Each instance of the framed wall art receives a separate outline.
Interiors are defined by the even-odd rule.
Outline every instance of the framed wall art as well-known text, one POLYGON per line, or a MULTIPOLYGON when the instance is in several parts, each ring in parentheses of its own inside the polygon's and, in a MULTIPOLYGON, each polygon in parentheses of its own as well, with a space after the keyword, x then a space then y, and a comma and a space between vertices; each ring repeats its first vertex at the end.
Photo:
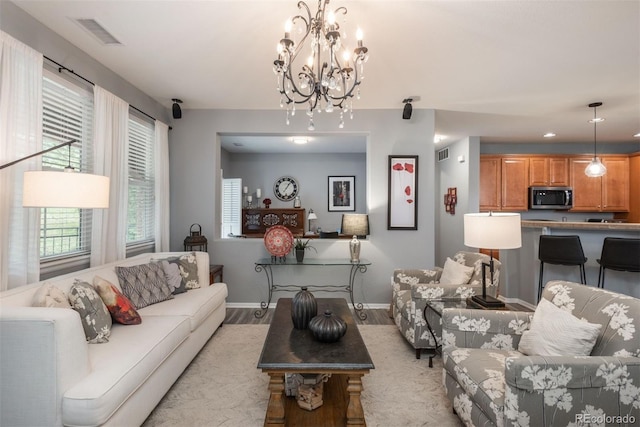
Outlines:
POLYGON ((417 222, 418 182, 418 155, 412 155, 402 156, 398 155, 390 155, 388 167, 388 230, 417 230, 418 226, 417 222))
POLYGON ((355 176, 328 176, 328 211, 355 211, 355 176))

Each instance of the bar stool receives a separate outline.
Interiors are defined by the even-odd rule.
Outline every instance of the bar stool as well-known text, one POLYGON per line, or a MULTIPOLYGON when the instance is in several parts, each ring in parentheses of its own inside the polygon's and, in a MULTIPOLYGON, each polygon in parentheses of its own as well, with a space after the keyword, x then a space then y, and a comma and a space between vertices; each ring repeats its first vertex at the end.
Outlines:
POLYGON ((563 236, 541 235, 539 242, 539 255, 540 265, 539 280, 538 301, 540 300, 543 287, 543 279, 544 263, 569 266, 580 266, 580 279, 582 284, 586 284, 586 275, 584 266, 587 260, 583 251, 579 236, 563 236))
POLYGON ((608 237, 604 239, 601 256, 597 261, 600 265, 598 283, 598 287, 604 288, 605 269, 609 269, 619 271, 636 272, 640 272, 640 239, 630 238, 614 238, 608 237))

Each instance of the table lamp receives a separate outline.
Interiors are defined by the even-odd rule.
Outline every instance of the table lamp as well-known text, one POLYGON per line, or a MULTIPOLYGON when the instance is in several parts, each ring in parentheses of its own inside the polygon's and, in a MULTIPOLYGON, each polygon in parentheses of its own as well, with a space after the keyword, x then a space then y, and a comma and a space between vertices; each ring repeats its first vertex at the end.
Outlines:
POLYGON ((355 263, 359 263, 360 245, 360 241, 358 240, 358 236, 365 236, 369 234, 369 223, 367 214, 343 214, 342 218, 341 231, 342 234, 353 235, 353 239, 349 242, 350 256, 351 262, 355 263))
POLYGON ((313 210, 314 209, 309 209, 308 222, 309 224, 308 228, 308 232, 310 232, 312 231, 311 226, 311 221, 314 220, 319 219, 313 210))
POLYGON ((480 305, 485 308, 497 308, 504 307, 504 303, 496 298, 486 295, 486 275, 485 270, 488 266, 490 270, 490 279, 492 284, 494 279, 494 271, 493 250, 508 249, 512 249, 521 247, 521 223, 520 214, 514 213, 473 213, 464 215, 464 245, 475 248, 484 248, 490 250, 490 264, 482 263, 482 296, 475 295, 471 297, 473 302, 480 305))

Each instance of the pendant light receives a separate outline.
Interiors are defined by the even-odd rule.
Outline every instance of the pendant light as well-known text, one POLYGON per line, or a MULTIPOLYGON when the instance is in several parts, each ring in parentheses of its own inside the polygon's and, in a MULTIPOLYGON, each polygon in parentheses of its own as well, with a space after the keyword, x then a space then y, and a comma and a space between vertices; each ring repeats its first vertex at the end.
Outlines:
POLYGON ((602 106, 602 102, 589 103, 589 107, 594 109, 594 118, 588 122, 593 123, 594 127, 594 156, 592 160, 586 168, 584 173, 589 177, 600 177, 606 174, 606 167, 602 163, 596 152, 597 146, 597 138, 596 129, 597 123, 605 120, 602 118, 598 118, 596 114, 597 107, 602 106))

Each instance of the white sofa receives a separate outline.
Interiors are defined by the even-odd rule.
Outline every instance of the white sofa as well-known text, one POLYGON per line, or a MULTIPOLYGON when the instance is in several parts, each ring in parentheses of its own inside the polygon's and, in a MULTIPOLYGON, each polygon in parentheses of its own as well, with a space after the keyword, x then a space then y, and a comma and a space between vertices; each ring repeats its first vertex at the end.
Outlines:
POLYGON ((0 293, 0 426, 94 426, 99 425, 136 426, 141 424, 225 319, 227 288, 225 283, 209 284, 209 255, 203 252, 196 252, 200 288, 177 295, 172 299, 148 306, 138 310, 143 322, 138 325, 123 325, 113 322, 109 343, 87 344, 79 314, 73 309, 31 307, 32 299, 37 288, 47 281, 67 293, 76 278, 90 283, 97 274, 120 288, 114 267, 139 265, 182 253, 162 253, 144 254, 99 267, 87 269, 0 293))

